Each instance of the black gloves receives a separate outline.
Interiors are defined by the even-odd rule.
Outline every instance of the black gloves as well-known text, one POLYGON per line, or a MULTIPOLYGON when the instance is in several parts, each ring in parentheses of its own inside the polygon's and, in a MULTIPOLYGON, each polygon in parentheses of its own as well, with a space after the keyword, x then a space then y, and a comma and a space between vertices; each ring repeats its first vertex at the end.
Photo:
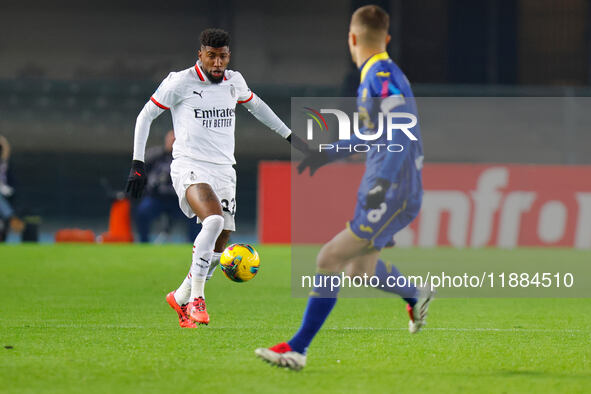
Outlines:
POLYGON ((147 179, 145 171, 145 167, 144 162, 137 160, 133 160, 132 165, 128 179, 127 183, 126 192, 129 195, 133 198, 140 198, 147 183, 147 179))
POLYGON ((314 151, 309 151, 308 155, 302 160, 298 166, 298 173, 301 174, 309 167, 310 169, 310 176, 313 176, 316 170, 330 161, 326 152, 318 151, 320 152, 314 151))
POLYGON ((294 148, 307 155, 310 151, 310 149, 305 141, 300 138, 296 135, 292 134, 290 134, 286 139, 294 148))
POLYGON ((310 169, 310 176, 312 176, 318 168, 330 161, 327 154, 324 152, 317 152, 309 148, 306 142, 296 135, 292 133, 286 139, 293 147, 301 152, 306 155, 303 159, 298 166, 298 173, 300 174, 304 172, 309 166, 310 169))
POLYGON ((391 184, 389 180, 381 178, 377 178, 375 183, 366 196, 365 209, 375 209, 379 208, 381 203, 385 200, 385 196, 391 184))

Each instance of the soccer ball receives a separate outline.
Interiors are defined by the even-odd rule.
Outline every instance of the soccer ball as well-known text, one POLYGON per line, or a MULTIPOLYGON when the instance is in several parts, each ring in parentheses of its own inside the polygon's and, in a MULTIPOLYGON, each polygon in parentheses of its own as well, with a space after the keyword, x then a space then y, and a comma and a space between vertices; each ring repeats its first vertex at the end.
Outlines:
POLYGON ((220 266, 226 277, 231 280, 237 282, 245 282, 253 278, 258 272, 260 264, 260 259, 258 253, 251 245, 245 244, 232 244, 225 249, 220 259, 220 266))

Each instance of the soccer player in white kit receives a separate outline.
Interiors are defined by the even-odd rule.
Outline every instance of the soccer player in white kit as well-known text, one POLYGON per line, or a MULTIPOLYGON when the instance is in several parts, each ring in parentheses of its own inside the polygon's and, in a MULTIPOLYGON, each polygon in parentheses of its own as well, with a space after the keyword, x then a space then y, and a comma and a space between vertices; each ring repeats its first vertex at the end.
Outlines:
MULTIPOLYGON (((137 117, 134 141, 133 163, 128 180, 127 191, 134 198, 140 197, 146 182, 144 166, 144 152, 151 122, 167 109, 171 111, 175 136, 171 174, 173 185, 178 197, 181 210, 189 218, 197 216, 203 227, 194 242, 190 272, 177 290, 169 293, 166 298, 170 306, 178 313, 180 326, 194 328, 197 324, 208 324, 210 319, 206 309, 204 287, 206 280, 210 278, 229 239, 230 232, 235 230, 234 216, 236 208, 235 190, 236 180, 234 151, 235 109, 237 104, 242 104, 261 122, 291 142, 291 131, 262 100, 249 89, 242 75, 238 71, 226 70, 230 59, 229 34, 221 29, 205 29, 200 36, 201 45, 196 65, 182 71, 170 73, 163 81, 137 117)), ((296 144, 305 144, 299 139, 296 144)))

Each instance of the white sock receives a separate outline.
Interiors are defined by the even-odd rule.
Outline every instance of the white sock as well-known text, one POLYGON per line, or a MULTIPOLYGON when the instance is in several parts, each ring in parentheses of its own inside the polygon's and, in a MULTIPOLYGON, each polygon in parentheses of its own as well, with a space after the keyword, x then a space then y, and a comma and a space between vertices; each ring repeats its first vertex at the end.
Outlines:
POLYGON ((200 297, 204 298, 204 285, 209 268, 215 245, 215 242, 223 229, 224 221, 223 217, 219 215, 212 215, 205 218, 202 223, 202 228, 195 240, 194 245, 191 270, 191 292, 190 299, 193 300, 200 297))
POLYGON ((206 278, 207 281, 210 280, 213 275, 213 274, 220 262, 220 260, 222 253, 218 252, 214 252, 211 260, 209 269, 206 278))
POLYGON ((191 293, 191 276, 190 271, 180 286, 175 292, 174 296, 177 303, 181 306, 188 303, 191 293))
MULTIPOLYGON (((192 286, 191 273, 189 272, 180 286, 176 291, 174 296, 177 303, 182 306, 189 302, 190 300, 192 286)), ((211 259, 209 269, 206 277, 206 281, 210 280, 219 264, 222 253, 220 252, 214 252, 211 259)))
POLYGON ((193 300, 200 297, 205 298, 204 295, 204 288, 206 280, 205 278, 198 278, 200 279, 192 280, 191 297, 192 301, 193 300))

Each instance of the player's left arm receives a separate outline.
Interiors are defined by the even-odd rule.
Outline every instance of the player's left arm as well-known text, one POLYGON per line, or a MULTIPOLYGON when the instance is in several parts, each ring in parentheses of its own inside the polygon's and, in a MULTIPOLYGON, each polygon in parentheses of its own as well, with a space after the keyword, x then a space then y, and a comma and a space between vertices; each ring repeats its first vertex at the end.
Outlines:
POLYGON ((308 150, 308 147, 306 143, 298 137, 292 134, 291 130, 286 125, 262 99, 253 92, 250 92, 251 96, 247 100, 242 103, 255 118, 285 139, 297 149, 306 154, 308 150))
POLYGON ((285 139, 291 136, 291 131, 284 123, 262 99, 252 92, 250 92, 250 97, 246 100, 237 102, 243 104, 246 109, 258 120, 274 131, 285 139))
POLYGON ((243 104, 248 111, 258 120, 274 131, 285 139, 297 149, 304 153, 307 153, 309 149, 306 143, 298 137, 292 134, 291 130, 286 125, 262 99, 248 88, 246 82, 241 74, 237 72, 236 73, 238 92, 238 104, 243 104))

